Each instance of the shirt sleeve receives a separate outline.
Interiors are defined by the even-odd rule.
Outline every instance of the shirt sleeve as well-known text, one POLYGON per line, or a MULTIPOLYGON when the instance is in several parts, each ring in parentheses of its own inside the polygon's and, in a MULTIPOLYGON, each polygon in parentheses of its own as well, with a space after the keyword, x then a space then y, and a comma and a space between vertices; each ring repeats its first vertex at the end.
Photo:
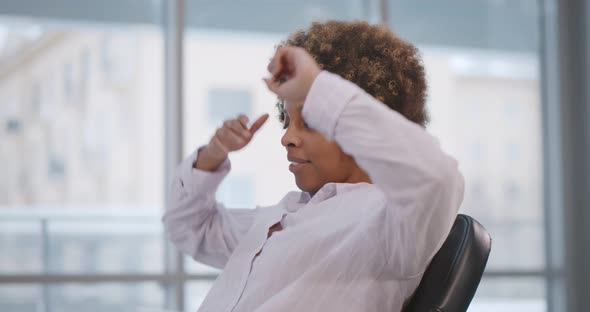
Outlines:
POLYGON ((215 172, 209 172, 192 168, 198 154, 198 149, 180 164, 171 186, 169 200, 165 214, 162 218, 167 236, 179 250, 198 261, 217 268, 223 268, 239 241, 250 228, 257 213, 257 209, 226 209, 223 204, 216 201, 215 194, 220 184, 231 169, 229 158, 215 172))
POLYGON ((334 74, 322 71, 312 85, 303 107, 302 114, 307 124, 340 145, 344 152, 352 156, 360 167, 368 174, 374 184, 383 191, 386 208, 378 230, 382 235, 383 246, 388 267, 398 278, 410 278, 421 275, 446 238, 454 221, 463 198, 464 186, 463 177, 459 171, 457 161, 442 151, 437 140, 426 132, 422 127, 412 122, 372 97, 354 84, 334 74))

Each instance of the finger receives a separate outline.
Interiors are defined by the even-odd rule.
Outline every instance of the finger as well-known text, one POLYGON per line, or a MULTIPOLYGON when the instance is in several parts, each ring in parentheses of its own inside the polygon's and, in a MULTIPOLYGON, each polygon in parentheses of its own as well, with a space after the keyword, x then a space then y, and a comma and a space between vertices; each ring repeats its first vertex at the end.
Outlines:
POLYGON ((270 81, 267 79, 265 79, 265 82, 269 90, 274 93, 280 98, 287 99, 291 98, 291 94, 292 96, 296 90, 297 85, 296 84, 295 86, 293 81, 289 80, 281 84, 278 82, 274 82, 270 81))
POLYGON ((252 134, 252 135, 256 133, 267 120, 269 116, 269 114, 267 113, 259 117, 252 125, 250 129, 250 131, 252 134))
POLYGON ((229 129, 223 128, 219 128, 216 133, 217 138, 219 139, 221 143, 225 146, 231 151, 239 149, 245 145, 246 144, 246 140, 245 140, 238 135, 234 133, 229 129))
POLYGON ((277 50, 270 64, 268 69, 272 76, 272 80, 277 82, 282 83, 289 79, 289 77, 294 69, 293 62, 294 53, 293 47, 281 47, 277 49, 277 50))
POLYGON ((250 132, 244 126, 239 120, 235 119, 231 120, 228 120, 224 122, 224 128, 230 129, 233 132, 246 140, 248 140, 251 136, 250 132))
POLYGON ((290 79, 290 77, 294 76, 297 68, 296 64, 297 60, 297 56, 300 48, 289 47, 285 47, 280 55, 279 62, 281 65, 281 70, 275 73, 275 77, 282 83, 290 79))
POLYGON ((237 119, 239 120, 242 125, 243 125, 244 129, 248 129, 248 125, 249 119, 246 115, 242 114, 240 114, 237 119))
POLYGON ((273 80, 269 78, 264 78, 263 80, 267 86, 268 89, 272 92, 278 95, 280 85, 278 81, 273 80))
POLYGON ((273 78, 277 76, 277 74, 281 72, 282 68, 282 62, 281 60, 285 50, 284 49, 283 47, 279 47, 275 52, 267 68, 269 72, 273 77, 273 78))

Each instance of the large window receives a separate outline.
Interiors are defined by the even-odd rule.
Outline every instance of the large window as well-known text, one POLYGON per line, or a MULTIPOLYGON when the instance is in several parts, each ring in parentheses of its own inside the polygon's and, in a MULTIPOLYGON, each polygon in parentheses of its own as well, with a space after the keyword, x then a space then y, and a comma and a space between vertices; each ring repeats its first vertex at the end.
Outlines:
POLYGON ((48 18, 5 15, 0 18, 0 159, 6 169, 0 170, 0 273, 11 277, 12 283, 0 285, 0 311, 129 311, 144 307, 164 307, 165 289, 155 281, 128 283, 122 280, 121 275, 162 274, 165 269, 164 243, 160 218, 164 194, 163 181, 163 39, 159 24, 125 24, 116 26, 108 22, 76 18, 48 18), (65 283, 65 276, 92 279, 105 275, 115 275, 114 280, 103 283, 65 283), (30 283, 23 283, 22 278, 30 279, 30 283))
POLYGON ((309 26, 313 20, 365 20, 389 25, 393 31, 421 48, 429 83, 428 102, 431 120, 427 130, 438 136, 444 149, 458 158, 467 183, 462 213, 471 214, 486 227, 494 239, 488 269, 469 311, 546 311, 546 278, 544 242, 543 184, 539 47, 539 1, 437 0, 407 0, 153 1, 111 0, 88 2, 65 0, 54 6, 39 0, 10 0, 0 3, 0 165, 0 299, 0 311, 196 311, 219 272, 181 255, 166 241, 160 221, 166 196, 165 147, 165 111, 177 103, 165 103, 165 84, 177 73, 166 71, 165 65, 179 61, 183 72, 182 139, 178 138, 184 157, 206 142, 223 120, 245 112, 252 120, 265 112, 272 116, 246 149, 232 156, 232 171, 218 192, 218 198, 230 207, 252 208, 276 203, 287 192, 296 189, 280 139, 283 133, 276 119, 275 99, 261 80, 274 49, 290 32, 309 26), (168 12, 171 3, 184 3, 183 60, 164 52, 176 18, 168 12))

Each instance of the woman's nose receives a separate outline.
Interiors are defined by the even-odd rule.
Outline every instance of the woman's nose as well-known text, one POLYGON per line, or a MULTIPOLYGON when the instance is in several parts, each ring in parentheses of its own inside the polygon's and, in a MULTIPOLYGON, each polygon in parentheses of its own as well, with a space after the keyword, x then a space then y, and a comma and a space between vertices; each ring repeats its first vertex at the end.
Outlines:
POLYGON ((285 132, 281 139, 281 144, 285 147, 297 147, 301 146, 301 138, 289 127, 285 132))

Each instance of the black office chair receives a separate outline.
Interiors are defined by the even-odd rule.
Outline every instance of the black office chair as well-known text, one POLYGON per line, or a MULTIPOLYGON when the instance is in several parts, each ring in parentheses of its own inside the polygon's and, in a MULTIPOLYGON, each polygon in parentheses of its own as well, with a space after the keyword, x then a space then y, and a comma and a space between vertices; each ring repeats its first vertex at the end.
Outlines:
POLYGON ((459 312, 466 311, 477 289, 487 262, 491 248, 491 238, 482 225, 469 216, 459 214, 446 240, 429 265, 417 289, 403 311, 408 312, 459 312))

